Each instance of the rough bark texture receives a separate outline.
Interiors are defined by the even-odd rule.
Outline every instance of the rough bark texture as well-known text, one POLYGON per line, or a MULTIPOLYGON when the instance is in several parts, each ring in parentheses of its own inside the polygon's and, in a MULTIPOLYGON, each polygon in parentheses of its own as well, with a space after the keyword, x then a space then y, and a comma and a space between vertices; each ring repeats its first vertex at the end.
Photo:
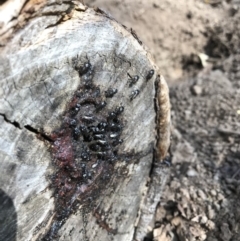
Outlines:
MULTIPOLYGON (((9 218, 2 223, 0 240, 124 240, 142 240, 147 233, 159 199, 164 181, 168 175, 165 167, 153 164, 164 158, 169 141, 169 109, 168 90, 164 79, 158 75, 158 70, 134 32, 128 30, 99 10, 88 9, 78 2, 70 1, 38 1, 38 4, 30 1, 19 7, 13 16, 17 18, 11 21, 6 18, 1 31, 0 68, 1 81, 0 104, 0 166, 2 173, 0 177, 1 194, 0 201, 9 204, 9 208, 1 208, 1 213, 9 218), (118 140, 117 144, 110 140, 111 128, 106 132, 111 148, 111 158, 108 153, 103 157, 99 154, 90 153, 90 160, 85 161, 83 154, 86 145, 88 149, 90 145, 84 138, 80 137, 79 142, 72 137, 72 109, 81 100, 81 109, 90 113, 78 115, 77 121, 84 122, 83 118, 90 118, 87 114, 95 114, 95 124, 103 120, 118 126, 119 130, 113 133, 122 139, 123 143, 118 140), (92 172, 92 177, 73 176, 72 166, 83 175, 83 164, 88 166, 88 174, 92 172), (95 97, 106 102, 106 106, 99 112, 97 103, 89 104, 95 97), (118 107, 125 107, 116 123, 112 121, 111 113, 116 114, 118 107), (111 88, 118 89, 112 98, 107 98, 106 93, 111 88), (157 141, 157 153, 165 153, 162 155, 154 155, 157 141), (156 83, 161 88, 155 91, 156 83), (153 101, 156 96, 157 104, 153 101), (166 108, 161 113, 162 107, 166 108)), ((86 128, 92 128, 86 119, 86 128)), ((82 127, 80 136, 86 135, 82 127)), ((14 1, 9 1, 4 4, 14 4, 14 1)), ((3 4, 1 12, 5 11, 3 4)))

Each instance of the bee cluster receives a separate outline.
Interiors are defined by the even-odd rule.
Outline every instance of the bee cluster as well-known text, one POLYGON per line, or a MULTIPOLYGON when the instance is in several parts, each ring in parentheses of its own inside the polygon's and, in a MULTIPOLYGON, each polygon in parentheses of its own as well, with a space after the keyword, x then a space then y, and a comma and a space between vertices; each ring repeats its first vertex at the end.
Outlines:
MULTIPOLYGON (((120 104, 113 109, 107 109, 107 103, 109 98, 113 98, 119 91, 114 88, 109 88, 103 92, 99 87, 93 83, 94 73, 94 66, 88 61, 79 66, 75 65, 75 69, 78 73, 81 80, 81 84, 75 92, 64 113, 61 127, 52 133, 50 138, 53 142, 51 149, 54 164, 56 171, 51 177, 51 185, 54 191, 56 213, 50 229, 43 240, 51 240, 56 237, 58 231, 70 214, 76 210, 79 205, 94 206, 95 201, 100 194, 106 187, 110 181, 115 169, 115 165, 117 161, 123 161, 118 152, 119 145, 123 143, 121 136, 124 127, 123 123, 122 114, 124 111, 124 106, 120 104)), ((137 75, 130 78, 129 88, 135 85, 139 79, 137 75)), ((141 91, 134 89, 129 97, 130 101, 136 98, 141 91)), ((147 73, 146 80, 148 81, 153 75, 155 71, 152 70, 147 73)), ((128 157, 125 157, 126 162, 128 157)))
POLYGON ((66 219, 76 208, 81 203, 89 203, 99 195, 101 188, 105 188, 113 173, 115 164, 119 158, 118 153, 118 147, 123 141, 121 137, 123 126, 121 114, 124 112, 124 106, 120 105, 116 106, 113 110, 107 110, 107 98, 113 98, 117 92, 117 89, 111 88, 107 89, 103 94, 100 88, 93 83, 94 71, 92 64, 88 61, 76 69, 81 79, 81 84, 78 89, 74 94, 64 114, 62 126, 50 135, 53 142, 51 149, 54 164, 57 169, 56 173, 51 177, 56 203, 56 215, 54 223, 46 237, 53 237, 62 224, 62 220, 66 219))

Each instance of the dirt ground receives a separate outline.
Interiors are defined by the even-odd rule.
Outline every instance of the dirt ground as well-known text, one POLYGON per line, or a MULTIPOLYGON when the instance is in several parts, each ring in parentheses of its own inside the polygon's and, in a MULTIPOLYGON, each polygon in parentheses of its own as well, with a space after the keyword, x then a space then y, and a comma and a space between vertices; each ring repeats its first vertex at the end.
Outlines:
POLYGON ((106 11, 124 25, 134 30, 153 55, 159 67, 169 84, 172 109, 172 157, 171 175, 159 204, 155 219, 155 228, 150 231, 145 241, 193 241, 198 240, 219 241, 240 241, 240 23, 240 1, 194 0, 152 0, 148 1, 140 0, 87 0, 86 4, 99 7, 106 11))

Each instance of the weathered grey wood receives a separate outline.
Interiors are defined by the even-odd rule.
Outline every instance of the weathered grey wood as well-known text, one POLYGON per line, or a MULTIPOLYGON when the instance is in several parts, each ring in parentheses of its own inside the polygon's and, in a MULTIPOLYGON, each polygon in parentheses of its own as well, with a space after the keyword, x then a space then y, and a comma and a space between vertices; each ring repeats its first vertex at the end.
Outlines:
MULTIPOLYGON (((169 102, 167 101, 167 113, 160 115, 161 109, 166 103, 159 102, 157 114, 160 118, 156 118, 154 98, 156 94, 154 80, 159 80, 159 86, 165 86, 158 94, 168 99, 168 93, 166 83, 163 78, 159 79, 158 70, 149 54, 134 36, 122 26, 115 21, 107 17, 99 10, 88 9, 79 3, 67 2, 60 4, 56 1, 52 1, 47 5, 43 5, 36 14, 33 10, 31 19, 18 17, 18 21, 22 23, 22 29, 18 29, 18 25, 13 25, 14 33, 10 30, 5 32, 0 39, 4 44, 0 51, 0 74, 1 78, 0 101, 0 166, 2 173, 0 177, 0 187, 13 201, 17 215, 17 234, 16 240, 41 240, 50 227, 55 214, 55 197, 50 186, 50 176, 56 171, 52 162, 53 158, 50 153, 51 145, 44 137, 61 127, 65 110, 74 93, 82 81, 74 66, 76 62, 82 64, 88 61, 93 65, 95 74, 93 80, 94 84, 99 86, 102 94, 110 87, 118 88, 118 93, 112 98, 106 99, 108 111, 114 109, 121 104, 124 106, 124 127, 121 137, 125 141, 117 148, 120 154, 134 153, 128 163, 119 161, 114 167, 116 173, 96 201, 97 209, 101 211, 100 219, 104 221, 110 230, 118 229, 116 233, 110 231, 98 224, 94 210, 84 211, 86 204, 81 207, 67 218, 58 232, 59 240, 132 240, 141 209, 140 204, 144 205, 145 195, 150 195, 146 188, 153 161, 153 157, 157 136, 162 133, 160 140, 165 146, 164 153, 168 147, 169 133, 169 102), (129 88, 129 76, 139 75, 139 81, 133 86, 129 88), (164 121, 166 117, 167 123, 161 131, 155 121, 164 121), (140 90, 140 94, 131 101, 130 96, 135 89, 140 90), (147 82, 146 75, 152 68, 156 72, 147 82), (125 169, 124 174, 117 171, 125 169)), ((158 171, 160 187, 165 171, 158 171)), ((142 240, 145 231, 138 230, 142 240)), ((153 206, 157 204, 156 199, 153 206)))

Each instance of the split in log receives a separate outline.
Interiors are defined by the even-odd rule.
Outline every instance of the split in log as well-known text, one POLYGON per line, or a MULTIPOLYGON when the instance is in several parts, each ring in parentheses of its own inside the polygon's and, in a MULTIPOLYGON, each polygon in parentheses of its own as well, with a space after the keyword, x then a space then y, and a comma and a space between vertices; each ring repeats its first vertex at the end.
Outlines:
POLYGON ((92 10, 76 1, 65 1, 61 4, 56 1, 40 1, 40 5, 32 5, 31 0, 19 10, 18 16, 13 22, 9 20, 4 23, 0 38, 1 42, 0 74, 1 78, 0 107, 0 145, 1 169, 0 184, 1 188, 0 201, 10 203, 12 208, 6 209, 1 203, 0 212, 10 217, 0 227, 0 240, 16 240, 20 241, 37 240, 118 240, 142 240, 148 231, 167 176, 167 170, 161 162, 166 157, 170 138, 170 109, 167 84, 135 33, 127 29, 98 9, 92 10))

